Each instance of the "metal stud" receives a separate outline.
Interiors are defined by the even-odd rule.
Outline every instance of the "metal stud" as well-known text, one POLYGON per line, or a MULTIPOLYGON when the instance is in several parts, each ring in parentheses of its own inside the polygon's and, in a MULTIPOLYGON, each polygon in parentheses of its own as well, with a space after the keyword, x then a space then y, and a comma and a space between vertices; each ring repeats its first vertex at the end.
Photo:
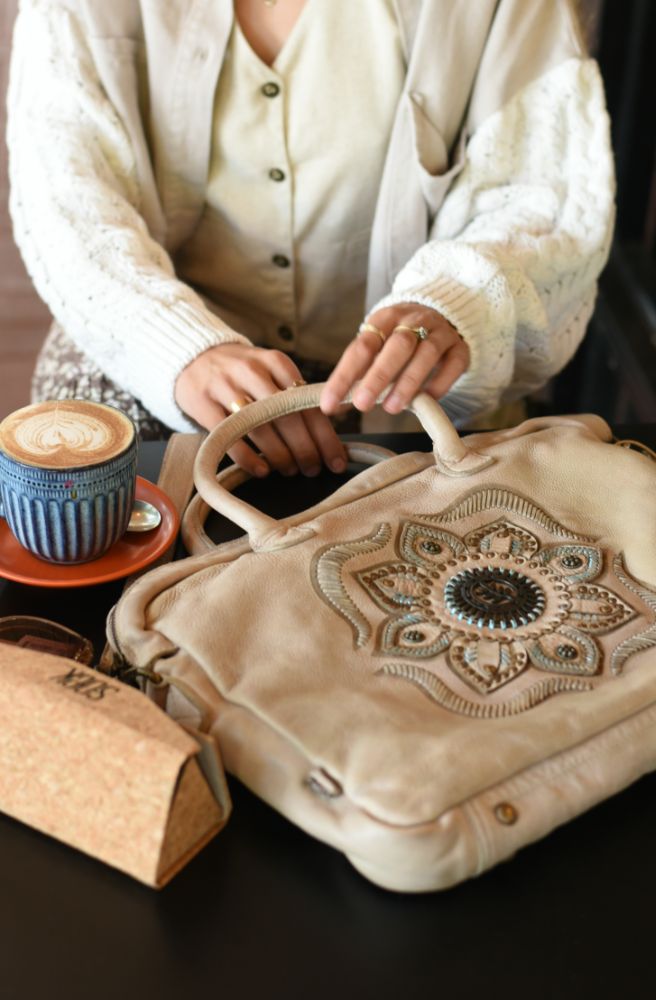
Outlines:
POLYGON ((582 557, 575 555, 567 555, 562 558, 561 562, 563 566, 569 569, 575 569, 580 567, 583 565, 584 561, 582 557))
POLYGON ((420 643, 424 641, 426 637, 425 633, 418 630, 409 630, 404 633, 404 637, 406 641, 413 643, 420 643))
POLYGON ((494 808, 494 814, 497 821, 504 825, 512 825, 517 822, 519 815, 517 810, 510 802, 499 802, 494 808))

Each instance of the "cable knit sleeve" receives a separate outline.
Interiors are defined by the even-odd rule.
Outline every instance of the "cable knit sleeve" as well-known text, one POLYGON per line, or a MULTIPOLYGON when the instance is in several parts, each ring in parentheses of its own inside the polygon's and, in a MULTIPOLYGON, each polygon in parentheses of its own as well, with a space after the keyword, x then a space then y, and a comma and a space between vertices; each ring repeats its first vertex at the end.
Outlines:
POLYGON ((614 216, 614 170, 602 82, 596 62, 572 57, 532 82, 480 124, 467 144, 465 164, 435 219, 430 241, 418 250, 397 276, 391 293, 371 310, 403 302, 416 302, 436 309, 458 329, 470 348, 471 365, 444 400, 456 420, 493 409, 498 403, 521 397, 543 384, 569 360, 583 336, 594 305, 597 279, 608 257, 614 216))
POLYGON ((135 395, 158 418, 175 429, 188 430, 193 426, 174 402, 174 383, 181 370, 203 351, 222 342, 247 341, 215 317, 192 290, 176 278, 171 260, 159 244, 152 239, 138 210, 139 196, 133 152, 125 129, 97 79, 91 55, 78 21, 62 4, 41 0, 24 0, 16 23, 8 98, 8 136, 11 189, 10 205, 16 239, 37 290, 70 337, 114 380, 135 395))

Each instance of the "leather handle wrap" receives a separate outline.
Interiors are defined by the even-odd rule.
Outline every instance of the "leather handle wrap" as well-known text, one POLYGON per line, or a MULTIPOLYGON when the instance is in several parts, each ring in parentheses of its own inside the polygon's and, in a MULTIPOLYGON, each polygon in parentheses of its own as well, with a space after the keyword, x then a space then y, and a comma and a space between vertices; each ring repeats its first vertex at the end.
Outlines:
MULTIPOLYGON (((324 384, 319 383, 288 389, 249 404, 235 414, 228 416, 206 438, 199 451, 194 468, 194 478, 197 490, 207 504, 246 530, 253 549, 266 549, 289 546, 309 535, 312 531, 301 526, 290 527, 264 514, 228 492, 216 477, 216 470, 228 450, 241 438, 260 425, 292 413, 317 407, 324 384)), ((467 475, 490 463, 492 459, 469 451, 443 409, 430 396, 422 393, 415 398, 410 406, 433 441, 436 464, 444 473, 452 475, 467 475)), ((350 393, 342 402, 347 403, 351 401, 350 393)))

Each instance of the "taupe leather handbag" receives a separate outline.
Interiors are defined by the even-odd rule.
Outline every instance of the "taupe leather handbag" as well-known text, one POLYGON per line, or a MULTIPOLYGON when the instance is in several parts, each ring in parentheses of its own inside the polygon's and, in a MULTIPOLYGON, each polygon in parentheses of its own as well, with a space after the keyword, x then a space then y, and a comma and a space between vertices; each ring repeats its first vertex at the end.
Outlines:
POLYGON ((445 888, 486 869, 656 767, 656 465, 648 456, 611 444, 611 431, 599 417, 581 416, 529 420, 514 429, 460 438, 439 406, 423 395, 412 406, 434 443, 434 452, 385 457, 365 446, 355 457, 374 463, 314 508, 284 521, 273 520, 228 492, 243 475, 233 469, 216 477, 218 463, 234 441, 268 419, 317 405, 321 386, 307 386, 254 403, 224 421, 204 442, 194 467, 198 494, 184 519, 190 558, 153 570, 131 586, 110 616, 109 637, 120 663, 151 675, 151 688, 172 715, 214 734, 228 771, 303 829, 345 853, 359 872, 388 889, 416 891, 445 888), (214 547, 202 529, 210 505, 245 529, 243 538, 214 547))

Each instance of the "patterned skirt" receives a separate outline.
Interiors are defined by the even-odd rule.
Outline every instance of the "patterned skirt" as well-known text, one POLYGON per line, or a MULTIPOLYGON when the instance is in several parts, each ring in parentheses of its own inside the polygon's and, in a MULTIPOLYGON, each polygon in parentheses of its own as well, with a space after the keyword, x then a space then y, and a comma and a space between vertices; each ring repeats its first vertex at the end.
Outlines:
POLYGON ((40 351, 32 378, 31 389, 32 403, 50 399, 84 398, 91 401, 108 404, 120 410, 132 419, 142 440, 168 439, 172 431, 146 410, 142 403, 107 377, 87 355, 80 351, 57 323, 53 323, 40 351))

